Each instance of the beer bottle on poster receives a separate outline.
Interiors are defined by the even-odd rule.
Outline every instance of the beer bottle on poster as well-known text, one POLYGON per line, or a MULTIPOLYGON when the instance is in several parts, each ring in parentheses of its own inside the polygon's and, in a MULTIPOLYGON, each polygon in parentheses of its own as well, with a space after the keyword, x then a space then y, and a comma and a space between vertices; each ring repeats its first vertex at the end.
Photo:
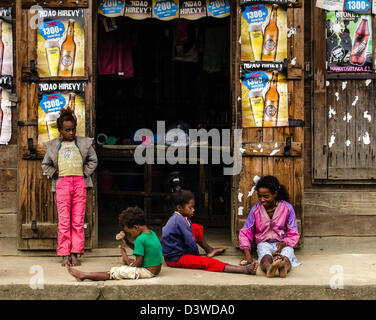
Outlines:
POLYGON ((278 5, 273 5, 272 10, 270 17, 269 23, 266 27, 264 31, 264 38, 263 45, 261 61, 275 61, 276 57, 277 49, 278 42, 279 30, 277 26, 277 13, 278 5))
POLYGON ((3 23, 0 19, 0 75, 2 75, 3 60, 4 54, 4 44, 2 38, 3 38, 2 35, 2 29, 3 23))
POLYGON ((69 19, 69 23, 66 38, 62 45, 61 49, 61 53, 60 60, 58 76, 60 76, 67 77, 72 76, 74 64, 75 57, 76 45, 74 41, 74 21, 69 19))
POLYGON ((277 89, 278 79, 278 72, 273 72, 272 78, 269 89, 266 94, 265 97, 265 102, 264 115, 263 126, 266 127, 273 127, 277 125, 277 121, 279 105, 279 97, 280 97, 277 89))
POLYGON ((351 64, 358 65, 362 65, 365 63, 366 59, 366 55, 368 44, 369 36, 370 36, 368 20, 367 18, 363 18, 357 29, 355 33, 355 37, 353 46, 350 59, 351 64))

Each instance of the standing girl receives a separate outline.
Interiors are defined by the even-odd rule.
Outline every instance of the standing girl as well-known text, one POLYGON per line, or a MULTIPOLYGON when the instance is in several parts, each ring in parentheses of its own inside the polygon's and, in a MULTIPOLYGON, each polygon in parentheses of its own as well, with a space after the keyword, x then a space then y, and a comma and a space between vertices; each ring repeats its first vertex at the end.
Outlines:
POLYGON ((265 272, 267 277, 274 277, 278 270, 280 277, 286 277, 291 268, 300 265, 295 257, 293 247, 297 244, 300 237, 298 230, 296 218, 294 210, 292 206, 289 202, 289 197, 286 188, 279 183, 278 179, 273 176, 265 176, 258 181, 256 185, 256 190, 258 195, 259 201, 251 210, 245 223, 239 234, 239 246, 244 254, 244 260, 241 261, 240 265, 246 265, 253 262, 251 255, 251 246, 254 235, 257 245, 258 261, 262 270, 265 272))
POLYGON ((205 240, 203 234, 203 225, 193 224, 190 219, 194 214, 195 199, 192 191, 181 190, 171 195, 172 204, 175 211, 162 230, 162 244, 163 254, 166 264, 171 267, 194 269, 203 269, 209 271, 238 273, 255 274, 258 266, 257 262, 242 266, 231 265, 213 258, 217 254, 221 253, 226 249, 222 248, 212 248, 205 240), (207 257, 200 256, 196 242, 207 252, 207 257))
POLYGON ((57 255, 63 257, 62 266, 66 266, 71 265, 76 266, 81 264, 76 254, 84 254, 84 221, 86 202, 86 191, 88 187, 92 187, 91 175, 97 167, 97 157, 93 147, 92 148, 93 139, 91 138, 76 136, 76 130, 77 122, 71 110, 63 109, 60 112, 60 116, 57 120, 57 126, 60 133, 61 137, 54 139, 43 144, 46 151, 42 164, 43 175, 45 175, 52 180, 52 192, 56 192, 55 199, 57 206, 59 219, 58 230, 58 236, 57 255))

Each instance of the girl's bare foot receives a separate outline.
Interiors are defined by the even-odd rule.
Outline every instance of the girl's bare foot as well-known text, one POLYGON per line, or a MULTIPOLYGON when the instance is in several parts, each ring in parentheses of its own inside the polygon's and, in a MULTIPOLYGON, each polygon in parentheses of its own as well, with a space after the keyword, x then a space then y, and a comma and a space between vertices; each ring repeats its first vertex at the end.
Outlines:
POLYGON ((226 248, 213 248, 207 255, 207 257, 213 258, 213 257, 222 253, 225 252, 226 248))
POLYGON ((246 268, 249 274, 256 275, 258 266, 258 262, 256 261, 246 265, 246 268))
POLYGON ((267 271, 266 276, 269 278, 275 277, 276 271, 282 266, 281 263, 281 259, 278 257, 276 257, 273 261, 273 263, 272 263, 267 271))
POLYGON ((279 276, 283 278, 285 278, 287 276, 288 270, 288 262, 286 257, 282 257, 281 262, 281 267, 279 269, 279 276))
POLYGON ((65 267, 66 266, 70 266, 71 263, 70 256, 64 256, 62 261, 61 266, 65 267))
POLYGON ((71 265, 74 266, 80 266, 81 264, 81 263, 78 259, 77 254, 73 253, 71 253, 71 265))
POLYGON ((84 276, 82 272, 76 269, 71 268, 68 264, 67 267, 66 266, 68 272, 75 278, 76 278, 76 280, 80 282, 84 280, 84 276))

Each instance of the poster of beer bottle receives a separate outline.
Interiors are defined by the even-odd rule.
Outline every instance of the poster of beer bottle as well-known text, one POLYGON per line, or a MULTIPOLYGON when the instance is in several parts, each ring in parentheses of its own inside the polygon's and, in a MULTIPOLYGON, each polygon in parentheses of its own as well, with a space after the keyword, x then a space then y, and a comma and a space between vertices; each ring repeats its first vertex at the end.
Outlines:
POLYGON ((272 72, 256 71, 258 72, 246 73, 242 82, 242 127, 284 127, 288 126, 288 97, 287 80, 285 74, 274 71, 272 72))
POLYGON ((12 123, 11 114, 12 116, 11 107, 11 103, 9 98, 11 93, 9 89, 7 89, 0 87, 0 144, 8 144, 11 138, 12 130, 12 123))
POLYGON ((37 38, 38 40, 38 66, 37 64, 38 73, 41 78, 52 77, 60 77, 85 76, 85 43, 84 20, 84 13, 83 9, 62 10, 60 9, 43 9, 37 13, 43 18, 43 22, 39 30, 37 38))
POLYGON ((60 110, 64 108, 70 110, 77 123, 76 135, 85 136, 85 83, 81 82, 72 82, 68 83, 62 82, 50 82, 48 83, 43 82, 39 83, 38 92, 39 103, 38 110, 38 144, 54 139, 60 136, 56 121, 60 114, 60 110))
POLYGON ((275 4, 258 4, 244 7, 241 18, 241 61, 251 65, 260 68, 260 62, 265 62, 269 68, 272 62, 275 66, 271 69, 281 71, 281 64, 287 60, 287 16, 286 9, 275 4))
POLYGON ((336 11, 326 13, 327 37, 326 41, 327 53, 327 64, 329 72, 368 72, 372 71, 372 62, 373 58, 372 49, 372 22, 371 15, 361 15, 352 12, 336 11))

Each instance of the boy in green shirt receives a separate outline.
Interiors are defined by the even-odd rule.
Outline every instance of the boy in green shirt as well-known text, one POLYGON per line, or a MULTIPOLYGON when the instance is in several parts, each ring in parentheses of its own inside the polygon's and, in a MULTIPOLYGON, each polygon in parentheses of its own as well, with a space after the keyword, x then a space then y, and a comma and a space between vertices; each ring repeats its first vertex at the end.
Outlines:
POLYGON ((123 265, 119 267, 114 267, 108 272, 83 272, 67 266, 68 272, 78 281, 82 281, 88 279, 96 281, 128 279, 151 278, 159 274, 163 263, 162 247, 158 238, 154 231, 150 230, 146 225, 143 211, 138 207, 129 207, 119 215, 119 222, 124 231, 135 239, 134 244, 129 241, 127 237, 123 240, 133 251, 133 255, 137 258, 135 260, 128 257, 125 250, 120 245, 119 247, 122 258, 123 265))

